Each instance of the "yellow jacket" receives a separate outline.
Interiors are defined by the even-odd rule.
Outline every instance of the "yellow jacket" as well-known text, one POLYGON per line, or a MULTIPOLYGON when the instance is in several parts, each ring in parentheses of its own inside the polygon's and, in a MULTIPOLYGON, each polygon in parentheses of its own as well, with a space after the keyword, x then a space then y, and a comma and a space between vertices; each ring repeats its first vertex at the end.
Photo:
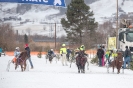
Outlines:
POLYGON ((112 53, 111 57, 112 56, 113 57, 117 57, 117 53, 112 53))
POLYGON ((61 48, 60 50, 60 54, 67 54, 67 49, 65 48, 61 48))

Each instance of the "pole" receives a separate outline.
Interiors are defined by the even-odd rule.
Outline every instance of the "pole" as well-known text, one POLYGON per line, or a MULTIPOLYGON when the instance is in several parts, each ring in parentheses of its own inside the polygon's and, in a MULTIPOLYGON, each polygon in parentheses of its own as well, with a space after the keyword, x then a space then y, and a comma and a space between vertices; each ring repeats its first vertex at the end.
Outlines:
POLYGON ((55 52, 56 50, 56 22, 55 24, 55 52))
POLYGON ((117 6, 116 10, 117 8, 117 12, 116 19, 117 17, 116 28, 116 49, 118 49, 118 0, 117 1, 117 6))

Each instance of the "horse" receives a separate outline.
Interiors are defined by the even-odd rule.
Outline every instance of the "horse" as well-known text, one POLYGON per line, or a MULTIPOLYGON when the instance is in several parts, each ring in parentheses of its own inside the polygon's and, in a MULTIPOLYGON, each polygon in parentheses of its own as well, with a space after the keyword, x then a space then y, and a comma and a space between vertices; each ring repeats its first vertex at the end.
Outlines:
MULTIPOLYGON (((47 64, 47 59, 49 59, 50 63, 51 63, 54 56, 51 54, 46 54, 46 62, 47 64)), ((57 60, 56 61, 57 63, 57 60)))
POLYGON ((51 64, 53 58, 52 54, 49 54, 48 57, 51 64))
POLYGON ((81 69, 81 73, 85 73, 85 65, 87 61, 87 59, 84 55, 84 52, 82 51, 81 50, 76 58, 76 64, 78 68, 78 72, 79 74, 81 69))
MULTIPOLYGON (((117 57, 113 58, 113 60, 108 63, 110 63, 107 67, 108 73, 109 71, 109 67, 113 67, 112 68, 114 74, 114 69, 116 66, 117 70, 117 74, 121 73, 120 72, 121 66, 122 68, 123 61, 123 57, 121 52, 118 52, 117 55, 117 57)), ((124 70, 123 71, 124 73, 124 70)))
POLYGON ((24 52, 21 52, 18 58, 16 59, 18 59, 15 64, 15 71, 17 68, 19 64, 21 66, 21 70, 22 72, 26 70, 26 65, 27 67, 26 61, 28 57, 26 56, 28 56, 27 51, 22 51, 24 52))

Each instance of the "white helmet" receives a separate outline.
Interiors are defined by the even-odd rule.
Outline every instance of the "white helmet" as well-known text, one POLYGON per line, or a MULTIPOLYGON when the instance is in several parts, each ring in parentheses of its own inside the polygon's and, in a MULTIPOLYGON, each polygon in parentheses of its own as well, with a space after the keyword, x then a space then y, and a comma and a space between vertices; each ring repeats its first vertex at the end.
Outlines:
POLYGON ((19 50, 19 47, 14 48, 18 50, 19 50))
POLYGON ((50 50, 53 51, 53 49, 50 50))
POLYGON ((114 52, 117 52, 117 49, 113 49, 114 52))

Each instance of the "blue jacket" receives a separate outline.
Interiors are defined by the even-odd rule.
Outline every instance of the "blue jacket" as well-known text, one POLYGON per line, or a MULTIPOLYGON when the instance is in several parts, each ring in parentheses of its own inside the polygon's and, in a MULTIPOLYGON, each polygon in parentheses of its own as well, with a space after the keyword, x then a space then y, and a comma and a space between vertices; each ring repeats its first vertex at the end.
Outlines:
POLYGON ((71 50, 69 49, 67 49, 67 54, 70 54, 71 52, 71 50))

